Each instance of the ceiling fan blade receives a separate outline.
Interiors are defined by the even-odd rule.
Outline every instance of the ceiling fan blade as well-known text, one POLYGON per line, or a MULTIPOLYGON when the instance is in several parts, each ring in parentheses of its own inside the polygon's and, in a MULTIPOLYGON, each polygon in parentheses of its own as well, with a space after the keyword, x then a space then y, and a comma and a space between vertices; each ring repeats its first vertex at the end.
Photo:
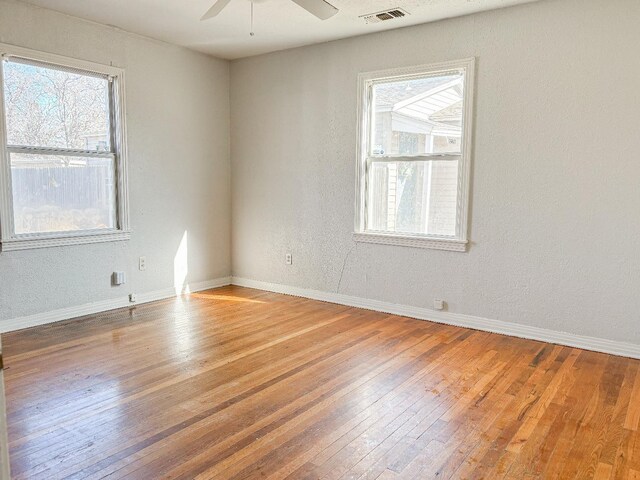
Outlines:
POLYGON ((335 7, 329 3, 324 0, 291 0, 306 10, 320 19, 325 20, 335 15, 339 10, 335 7))
POLYGON ((230 0, 217 0, 217 2, 202 16, 201 21, 207 20, 216 16, 226 7, 230 0))

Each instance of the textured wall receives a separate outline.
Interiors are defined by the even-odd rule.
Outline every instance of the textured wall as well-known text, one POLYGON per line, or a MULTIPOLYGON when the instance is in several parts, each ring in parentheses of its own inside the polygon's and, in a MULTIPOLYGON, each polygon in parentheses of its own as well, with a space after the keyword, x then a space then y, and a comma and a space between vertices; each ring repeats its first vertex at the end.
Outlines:
POLYGON ((184 234, 188 232, 188 281, 196 282, 230 275, 229 63, 183 49, 20 3, 0 0, 0 41, 21 46, 126 68, 126 83, 132 240, 123 242, 0 253, 0 320, 103 300, 172 287, 174 283, 174 258, 184 234), (124 270, 128 275, 128 284, 117 288, 110 285, 110 273, 115 270, 124 270), (137 268, 138 256, 147 257, 147 270, 141 273, 137 268))
POLYGON ((270 54, 231 63, 233 270, 235 276, 430 308, 435 297, 447 300, 450 311, 604 338, 640 343, 640 257, 638 253, 640 190, 640 134, 640 58, 634 51, 640 43, 640 3, 635 0, 551 0, 409 28, 270 54), (472 243, 468 254, 356 243, 352 239, 354 213, 356 144, 356 77, 358 72, 470 57, 478 58, 470 236, 472 243), (285 266, 285 252, 293 253, 294 266, 285 266))

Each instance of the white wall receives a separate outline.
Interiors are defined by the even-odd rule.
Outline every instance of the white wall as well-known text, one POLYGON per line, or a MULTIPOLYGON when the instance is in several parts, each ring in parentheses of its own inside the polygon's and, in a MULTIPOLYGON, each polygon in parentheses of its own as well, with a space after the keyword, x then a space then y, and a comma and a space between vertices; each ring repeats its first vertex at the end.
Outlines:
POLYGON ((249 58, 231 63, 233 270, 235 276, 416 306, 431 307, 434 297, 447 300, 450 311, 608 339, 640 343, 640 222, 638 214, 640 205, 640 58, 636 51, 640 43, 640 3, 636 0, 560 0, 546 1, 430 24, 249 58), (468 254, 367 244, 352 242, 356 150, 356 77, 358 72, 470 57, 478 58, 470 245, 468 254), (285 252, 293 253, 294 266, 285 266, 285 252))
POLYGON ((37 313, 104 300, 126 297, 129 292, 143 293, 174 287, 174 259, 184 233, 188 231, 188 282, 198 282, 230 275, 229 64, 191 51, 17 2, 0 0, 0 41, 21 46, 125 68, 126 82, 132 239, 126 242, 0 253, 0 321, 37 313), (110 286, 110 274, 115 270, 124 270, 128 277, 127 285, 119 287, 110 286), (141 273, 137 268, 138 256, 147 257, 147 270, 141 273))

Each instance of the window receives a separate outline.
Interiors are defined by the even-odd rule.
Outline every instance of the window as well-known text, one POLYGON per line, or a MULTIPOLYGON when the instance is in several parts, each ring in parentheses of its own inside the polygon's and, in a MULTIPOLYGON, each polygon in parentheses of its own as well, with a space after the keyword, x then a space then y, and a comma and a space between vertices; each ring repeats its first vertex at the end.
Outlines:
POLYGON ((123 70, 0 44, 2 59, 0 70, 0 184, 0 232, 3 251, 53 246, 129 239, 126 181, 123 82, 123 70))
POLYGON ((359 78, 360 99, 359 118, 359 146, 355 240, 359 241, 460 251, 465 251, 467 242, 467 220, 470 162, 472 96, 474 59, 446 63, 362 74, 359 78))

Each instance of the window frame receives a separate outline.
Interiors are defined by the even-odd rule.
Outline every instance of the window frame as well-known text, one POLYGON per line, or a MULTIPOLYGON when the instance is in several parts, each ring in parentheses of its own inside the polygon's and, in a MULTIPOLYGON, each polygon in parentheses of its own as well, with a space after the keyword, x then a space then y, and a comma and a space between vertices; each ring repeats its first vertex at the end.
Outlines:
POLYGON ((125 70, 120 68, 29 49, 8 44, 0 43, 0 247, 2 252, 29 249, 130 240, 127 157, 125 98, 125 70), (100 153, 62 148, 21 148, 9 147, 7 139, 6 114, 4 102, 4 60, 11 57, 16 57, 30 61, 92 73, 109 76, 110 85, 110 112, 112 152, 100 153), (26 234, 16 234, 14 225, 12 181, 9 152, 28 151, 39 151, 54 155, 76 155, 98 157, 113 157, 115 172, 116 227, 108 229, 83 230, 26 234))
POLYGON ((471 163, 475 74, 475 56, 465 59, 406 67, 395 68, 362 73, 358 74, 358 138, 357 149, 355 222, 353 238, 358 242, 425 248, 465 252, 468 244, 469 202, 471 163), (464 72, 463 118, 461 152, 452 154, 390 155, 375 155, 370 153, 373 116, 372 86, 378 83, 454 73, 464 72), (413 161, 458 160, 458 196, 456 212, 456 236, 451 236, 377 232, 366 230, 368 182, 368 166, 374 156, 378 162, 387 161, 413 161))

